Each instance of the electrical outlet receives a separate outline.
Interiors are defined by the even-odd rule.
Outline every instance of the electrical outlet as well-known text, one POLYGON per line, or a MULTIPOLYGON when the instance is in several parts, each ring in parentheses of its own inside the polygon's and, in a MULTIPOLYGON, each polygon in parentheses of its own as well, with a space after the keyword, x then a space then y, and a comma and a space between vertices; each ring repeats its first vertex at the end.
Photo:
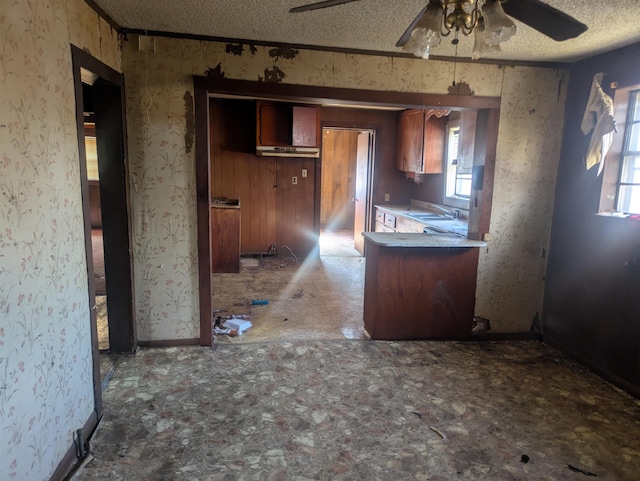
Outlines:
POLYGON ((307 178, 308 177, 308 173, 307 169, 302 169, 302 176, 303 178, 307 178))
POLYGON ((388 194, 385 194, 384 198, 385 202, 391 201, 390 200, 390 194, 386 193, 388 194))
POLYGON ((484 235, 483 233, 482 239, 483 241, 488 242, 491 240, 491 235, 489 233, 485 233, 484 235))
POLYGON ((292 179, 292 183, 293 185, 297 185, 298 181, 298 178, 295 176, 293 176, 292 179))

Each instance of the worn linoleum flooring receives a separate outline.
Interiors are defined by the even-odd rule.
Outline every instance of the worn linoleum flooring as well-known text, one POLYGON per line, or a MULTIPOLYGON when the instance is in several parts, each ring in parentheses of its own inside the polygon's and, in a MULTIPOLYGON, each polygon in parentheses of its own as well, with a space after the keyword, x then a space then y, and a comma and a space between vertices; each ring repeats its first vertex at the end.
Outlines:
POLYGON ((640 480, 640 403, 564 358, 560 353, 539 342, 474 343, 418 341, 410 342, 385 342, 362 339, 362 296, 364 260, 351 252, 347 243, 335 242, 320 258, 306 264, 283 255, 245 265, 241 274, 214 275, 214 306, 238 314, 250 314, 254 326, 241 337, 217 336, 213 348, 192 347, 142 350, 135 356, 122 357, 103 395, 105 413, 90 443, 91 456, 75 476, 76 480, 212 481, 403 480, 597 480, 640 480), (251 298, 269 298, 268 306, 250 306, 251 298))
POLYGON ((572 363, 556 351, 538 342, 471 343, 418 341, 394 342, 359 340, 329 340, 217 345, 211 348, 142 349, 138 355, 123 359, 104 394, 105 414, 91 442, 91 460, 76 474, 75 480, 183 480, 196 481, 273 480, 591 480, 640 480, 640 403, 572 363))
POLYGON ((367 337, 363 321, 364 275, 365 259, 353 248, 353 231, 324 231, 320 243, 320 256, 310 256, 306 259, 293 256, 286 248, 281 248, 276 256, 251 257, 242 259, 240 273, 217 273, 212 275, 212 306, 218 316, 248 316, 253 326, 238 337, 217 334, 214 343, 246 343, 288 340, 341 339, 362 339, 367 337), (267 305, 252 305, 252 300, 267 300, 267 305))

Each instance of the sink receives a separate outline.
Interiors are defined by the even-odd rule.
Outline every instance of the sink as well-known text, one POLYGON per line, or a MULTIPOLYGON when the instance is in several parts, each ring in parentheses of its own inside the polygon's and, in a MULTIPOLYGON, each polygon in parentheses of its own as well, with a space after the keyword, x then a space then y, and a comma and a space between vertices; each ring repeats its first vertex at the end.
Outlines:
POLYGON ((442 214, 430 213, 411 213, 406 215, 410 217, 422 221, 447 220, 454 218, 451 216, 442 214))
POLYGON ((423 232, 425 234, 441 234, 448 233, 448 231, 443 229, 437 228, 433 226, 428 226, 430 227, 424 227, 423 232))

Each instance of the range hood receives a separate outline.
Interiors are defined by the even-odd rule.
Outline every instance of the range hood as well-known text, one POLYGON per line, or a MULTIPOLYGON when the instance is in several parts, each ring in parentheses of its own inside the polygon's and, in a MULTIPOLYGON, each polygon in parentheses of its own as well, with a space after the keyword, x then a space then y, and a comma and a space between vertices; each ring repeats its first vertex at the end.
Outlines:
POLYGON ((319 158, 319 148, 315 147, 303 147, 281 146, 266 146, 258 145, 256 148, 256 155, 260 156, 283 157, 296 157, 319 158))

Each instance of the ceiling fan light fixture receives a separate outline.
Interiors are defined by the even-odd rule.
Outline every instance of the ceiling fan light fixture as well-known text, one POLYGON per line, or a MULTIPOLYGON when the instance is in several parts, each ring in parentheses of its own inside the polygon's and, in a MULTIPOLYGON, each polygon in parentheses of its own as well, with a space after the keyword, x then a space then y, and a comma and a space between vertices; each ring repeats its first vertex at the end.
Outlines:
POLYGON ((442 25, 443 10, 439 1, 430 2, 415 27, 411 32, 409 39, 403 47, 403 50, 420 58, 429 59, 430 48, 439 44, 441 40, 440 34, 442 25))
MULTIPOLYGON (((427 59, 429 58, 430 50, 431 46, 427 43, 421 43, 416 40, 412 31, 412 35, 405 45, 403 47, 404 51, 413 55, 420 58, 427 59)), ((419 30, 424 30, 423 28, 419 30)))
MULTIPOLYGON (((466 0, 453 2, 454 8, 445 16, 444 23, 448 34, 451 30, 462 31, 464 35, 469 35, 473 30, 477 21, 477 5, 475 1, 471 2, 466 0)), ((449 5, 446 6, 448 12, 449 5)))
POLYGON ((482 12, 484 20, 485 38, 485 43, 489 46, 496 46, 509 40, 516 32, 516 26, 512 20, 506 15, 499 0, 487 0, 482 8, 482 12))
POLYGON ((416 26, 416 28, 425 28, 433 31, 439 34, 442 29, 442 24, 444 12, 440 1, 436 0, 437 1, 430 1, 423 15, 416 26))
POLYGON ((472 60, 477 60, 482 57, 502 51, 499 45, 488 45, 486 42, 487 36, 487 32, 484 25, 484 20, 481 16, 478 21, 478 23, 474 31, 474 44, 471 56, 472 60))

